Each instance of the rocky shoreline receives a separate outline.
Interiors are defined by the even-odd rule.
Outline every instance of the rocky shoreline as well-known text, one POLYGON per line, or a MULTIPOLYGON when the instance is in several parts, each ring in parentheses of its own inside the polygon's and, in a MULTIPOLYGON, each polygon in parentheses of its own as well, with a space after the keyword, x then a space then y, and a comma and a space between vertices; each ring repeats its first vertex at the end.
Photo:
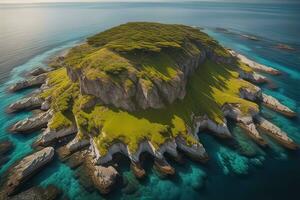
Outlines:
MULTIPOLYGON (((131 162, 131 168, 136 177, 140 178, 144 177, 146 173, 140 162, 140 157, 142 153, 148 153, 153 157, 155 169, 160 173, 166 176, 172 175, 176 173, 174 169, 167 161, 164 156, 166 153, 176 160, 179 156, 179 151, 196 161, 207 162, 209 158, 207 153, 203 145, 198 140, 197 134, 199 130, 207 129, 220 138, 234 139, 228 128, 226 118, 223 123, 216 123, 206 116, 191 116, 193 120, 193 128, 190 133, 198 142, 192 145, 186 144, 185 140, 179 136, 172 140, 168 140, 157 149, 151 142, 146 140, 140 143, 136 152, 131 152, 128 146, 120 142, 115 143, 108 148, 105 155, 100 154, 93 139, 82 139, 78 137, 78 129, 76 124, 56 130, 52 130, 49 126, 49 122, 54 112, 50 108, 50 99, 45 99, 35 96, 31 96, 20 100, 10 105, 6 111, 10 113, 39 108, 42 112, 32 117, 20 121, 11 126, 9 130, 14 133, 25 133, 46 128, 42 133, 35 145, 42 149, 24 158, 19 162, 10 170, 6 183, 6 189, 7 195, 13 195, 17 193, 19 186, 40 170, 53 159, 55 152, 53 147, 59 141, 71 135, 75 135, 74 139, 66 144, 67 151, 66 155, 71 155, 77 152, 85 152, 86 157, 84 161, 94 185, 101 193, 106 194, 110 192, 116 185, 120 177, 119 173, 111 164, 115 154, 120 153, 129 158, 131 162)), ((243 115, 238 106, 231 104, 225 104, 222 109, 225 117, 232 119, 243 129, 248 136, 261 146, 266 146, 267 142, 262 138, 261 134, 266 134, 273 138, 288 149, 297 149, 298 145, 283 131, 272 123, 261 117, 257 111, 249 111, 247 116, 243 115)), ((258 102, 274 110, 287 116, 292 117, 297 114, 282 104, 276 99, 263 93, 260 88, 253 85, 253 88, 241 88, 240 93, 240 97, 253 101, 258 102)), ((34 76, 27 80, 14 84, 9 90, 14 92, 31 87, 47 87, 47 74, 48 70, 37 69, 28 74, 34 76)), ((276 75, 281 74, 278 70, 265 66, 259 64, 249 59, 244 56, 231 51, 234 56, 255 70, 276 75)), ((256 72, 250 73, 246 73, 239 71, 240 77, 258 83, 266 82, 266 78, 256 72)))

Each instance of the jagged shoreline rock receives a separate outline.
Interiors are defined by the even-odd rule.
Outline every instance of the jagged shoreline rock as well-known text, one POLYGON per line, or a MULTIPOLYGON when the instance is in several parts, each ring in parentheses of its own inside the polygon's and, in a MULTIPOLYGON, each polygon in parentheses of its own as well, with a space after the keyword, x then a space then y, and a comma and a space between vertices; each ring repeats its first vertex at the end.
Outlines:
POLYGON ((287 134, 278 127, 262 117, 257 117, 256 120, 258 124, 259 129, 263 130, 263 132, 267 134, 271 137, 273 138, 285 147, 292 150, 298 149, 300 147, 290 138, 289 138, 287 134))
POLYGON ((53 147, 47 147, 28 156, 27 156, 18 162, 14 167, 9 170, 8 175, 7 181, 5 185, 5 190, 8 196, 15 194, 19 188, 21 184, 22 184, 30 178, 36 173, 44 166, 52 160, 55 152, 53 147))
POLYGON ((278 100, 271 96, 270 95, 262 94, 262 101, 265 106, 270 108, 286 116, 291 117, 295 117, 296 115, 296 113, 290 109, 286 106, 285 106, 278 101, 278 100))
POLYGON ((69 127, 62 128, 59 130, 51 130, 49 127, 44 131, 43 132, 39 138, 36 142, 36 145, 39 146, 46 146, 51 145, 51 144, 59 139, 63 138, 70 135, 77 133, 77 127, 74 125, 73 125, 69 127))
POLYGON ((280 73, 279 71, 271 67, 260 64, 252 60, 251 60, 243 55, 240 54, 232 50, 230 50, 231 54, 239 59, 244 63, 246 64, 250 67, 257 71, 268 73, 274 75, 279 75, 280 73))
POLYGON ((40 108, 41 104, 42 106, 43 100, 41 98, 33 96, 25 98, 24 98, 14 103, 10 104, 8 108, 7 107, 7 112, 10 113, 16 112, 24 110, 28 110, 36 108, 40 108))
POLYGON ((15 133, 19 132, 20 133, 26 133, 37 130, 47 127, 47 125, 53 114, 50 110, 49 112, 44 112, 32 117, 27 118, 23 120, 19 121, 13 125, 9 129, 10 132, 15 133))
POLYGON ((11 92, 13 92, 20 91, 20 90, 32 87, 36 87, 41 86, 44 82, 45 84, 46 78, 47 80, 47 75, 45 74, 41 74, 37 76, 35 76, 33 77, 16 83, 10 87, 9 88, 8 90, 11 92))

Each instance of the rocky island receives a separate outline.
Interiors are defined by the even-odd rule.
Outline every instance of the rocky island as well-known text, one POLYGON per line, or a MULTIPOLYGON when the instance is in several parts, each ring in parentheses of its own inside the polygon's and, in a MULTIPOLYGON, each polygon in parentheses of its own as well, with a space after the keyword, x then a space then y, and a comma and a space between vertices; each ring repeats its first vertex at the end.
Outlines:
POLYGON ((22 170, 31 173, 32 163, 37 163, 36 169, 51 161, 56 147, 62 142, 66 157, 79 152, 84 154, 84 161, 88 167, 91 176, 91 180, 101 193, 108 193, 118 181, 119 175, 113 164, 113 155, 120 153, 128 157, 132 164, 131 168, 138 179, 146 175, 139 157, 143 152, 153 156, 155 168, 162 174, 171 175, 176 172, 164 157, 167 153, 176 160, 180 151, 193 159, 205 163, 209 156, 197 135, 199 130, 208 129, 217 137, 235 140, 227 126, 227 118, 236 121, 249 137, 262 146, 268 146, 267 142, 263 139, 262 134, 270 136, 287 148, 294 149, 299 147, 280 128, 260 116, 260 105, 264 105, 289 117, 295 116, 294 112, 274 98, 266 94, 255 84, 265 82, 266 78, 258 72, 278 75, 278 70, 258 64, 239 54, 223 47, 215 40, 198 29, 190 26, 142 22, 132 22, 115 27, 88 38, 86 42, 69 50, 65 56, 54 60, 49 64, 52 70, 35 70, 30 79, 15 84, 8 90, 17 91, 29 87, 42 86, 34 94, 9 106, 8 112, 17 112, 21 110, 37 108, 41 109, 40 113, 18 122, 10 127, 11 132, 22 133, 45 128, 35 144, 42 150, 26 158, 18 164, 8 180, 8 195, 13 194, 19 183, 23 183, 28 177, 18 177, 22 170), (17 181, 11 178, 17 176, 17 181))

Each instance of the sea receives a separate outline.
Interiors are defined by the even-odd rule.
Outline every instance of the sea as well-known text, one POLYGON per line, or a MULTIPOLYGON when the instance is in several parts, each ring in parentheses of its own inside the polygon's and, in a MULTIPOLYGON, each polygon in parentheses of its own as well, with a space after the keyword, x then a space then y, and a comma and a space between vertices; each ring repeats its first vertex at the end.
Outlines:
MULTIPOLYGON (((5 110, 9 104, 31 93, 32 89, 16 93, 7 93, 7 88, 15 82, 23 79, 26 72, 37 67, 46 66, 47 60, 55 55, 84 41, 87 37, 111 27, 127 22, 138 21, 147 21, 190 25, 201 29, 213 37, 226 47, 234 50, 260 63, 280 70, 283 74, 279 76, 266 75, 272 83, 261 85, 264 92, 273 96, 298 113, 292 120, 261 106, 263 116, 284 130, 294 140, 300 144, 300 12, 300 3, 281 0, 267 3, 236 3, 216 2, 173 2, 89 3, 0 4, 0 140, 9 140, 14 143, 14 148, 9 155, 9 161, 0 167, 0 178, 5 176, 7 169, 16 161, 34 151, 31 145, 38 137, 41 132, 34 132, 26 135, 12 134, 7 131, 8 127, 18 120, 31 116, 32 112, 23 112, 16 114, 7 114, 5 110), (291 51, 276 48, 277 44, 286 44, 295 49, 291 51), (244 35, 256 37, 253 41, 244 35)), ((267 200, 300 199, 300 151, 288 151, 269 138, 264 136, 270 144, 268 148, 261 148, 251 141, 233 122, 229 122, 230 129, 235 138, 234 142, 225 142, 204 131, 198 133, 201 142, 208 152, 210 159, 205 165, 185 159, 181 164, 168 160, 176 171, 176 176, 169 178, 161 177, 152 167, 153 162, 149 161, 145 164, 147 176, 143 181, 137 180, 130 171, 129 162, 125 160, 118 163, 120 171, 124 178, 124 184, 120 186, 110 194, 104 196, 95 191, 89 190, 78 178, 78 170, 73 170, 57 158, 29 181, 26 185, 27 188, 34 185, 45 187, 52 183, 64 192, 63 198, 75 200, 122 199, 142 199, 171 200, 176 199, 229 200, 267 200)))

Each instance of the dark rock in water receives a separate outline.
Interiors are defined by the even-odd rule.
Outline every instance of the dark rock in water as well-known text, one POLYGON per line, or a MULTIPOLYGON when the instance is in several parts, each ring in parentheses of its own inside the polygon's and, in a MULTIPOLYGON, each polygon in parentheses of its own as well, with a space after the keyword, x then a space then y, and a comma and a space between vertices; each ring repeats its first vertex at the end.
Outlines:
POLYGON ((7 161, 8 163, 9 157, 7 156, 1 155, 0 160, 0 169, 1 167, 1 166, 5 164, 7 161))
POLYGON ((274 82, 270 81, 268 81, 267 87, 269 88, 267 89, 276 90, 278 89, 278 87, 274 82))
POLYGON ((12 142, 11 142, 8 140, 4 141, 0 141, 0 155, 1 157, 6 154, 13 149, 13 145, 12 142))
POLYGON ((274 47, 281 50, 290 51, 295 51, 296 49, 288 45, 284 44, 279 44, 274 47))
POLYGON ((126 179, 126 184, 124 188, 122 189, 122 193, 124 193, 128 195, 136 193, 138 190, 138 183, 135 181, 130 180, 126 179))
POLYGON ((229 30, 225 28, 218 27, 214 29, 218 32, 226 33, 229 33, 229 30))
POLYGON ((61 190, 54 186, 52 185, 50 185, 45 188, 39 187, 33 187, 29 189, 14 196, 5 199, 12 200, 55 200, 59 198, 61 196, 62 192, 61 190))
POLYGON ((254 41, 259 41, 259 40, 256 36, 243 34, 242 33, 241 37, 254 41))

